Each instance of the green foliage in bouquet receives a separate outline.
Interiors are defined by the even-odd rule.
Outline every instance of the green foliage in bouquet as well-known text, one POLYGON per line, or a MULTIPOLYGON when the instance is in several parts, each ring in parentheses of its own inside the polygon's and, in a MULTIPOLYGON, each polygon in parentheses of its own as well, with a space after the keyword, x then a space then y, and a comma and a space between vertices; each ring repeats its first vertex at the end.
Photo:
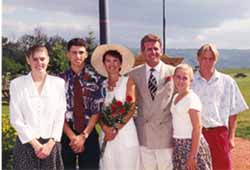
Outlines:
POLYGON ((110 127, 117 128, 117 124, 124 124, 124 118, 129 112, 132 106, 132 102, 131 104, 132 99, 129 95, 128 97, 127 95, 125 103, 118 100, 115 98, 113 98, 112 102, 108 105, 104 106, 102 110, 102 122, 106 125, 110 127))

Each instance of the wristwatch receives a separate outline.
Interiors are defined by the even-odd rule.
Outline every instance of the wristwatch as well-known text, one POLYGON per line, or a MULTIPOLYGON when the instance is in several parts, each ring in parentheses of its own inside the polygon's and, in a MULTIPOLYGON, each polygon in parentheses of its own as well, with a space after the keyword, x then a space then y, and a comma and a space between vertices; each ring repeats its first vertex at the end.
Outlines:
POLYGON ((86 131, 84 131, 81 133, 85 138, 86 139, 87 139, 89 135, 86 131))

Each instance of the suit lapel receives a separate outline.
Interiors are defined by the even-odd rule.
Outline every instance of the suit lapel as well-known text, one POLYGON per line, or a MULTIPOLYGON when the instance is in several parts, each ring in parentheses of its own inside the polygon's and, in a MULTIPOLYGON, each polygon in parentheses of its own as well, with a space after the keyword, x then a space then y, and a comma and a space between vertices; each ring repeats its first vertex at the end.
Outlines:
POLYGON ((171 82, 167 82, 167 78, 168 76, 172 76, 171 73, 167 67, 166 67, 162 64, 161 68, 160 73, 159 83, 157 89, 155 101, 159 96, 160 98, 160 95, 162 92, 167 90, 168 89, 170 90, 168 86, 170 85, 167 85, 171 82))
POLYGON ((158 84, 156 94, 156 99, 158 95, 159 97, 160 92, 161 94, 162 89, 162 87, 163 89, 166 82, 165 81, 166 71, 168 71, 163 68, 163 63, 160 70, 159 84, 158 82, 158 84))

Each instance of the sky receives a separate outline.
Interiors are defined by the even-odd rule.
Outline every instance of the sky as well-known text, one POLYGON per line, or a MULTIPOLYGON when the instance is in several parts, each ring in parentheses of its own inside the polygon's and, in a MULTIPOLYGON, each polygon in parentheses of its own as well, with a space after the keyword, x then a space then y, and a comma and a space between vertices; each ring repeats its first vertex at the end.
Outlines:
MULTIPOLYGON (((167 48, 199 48, 202 44, 210 42, 216 44, 217 48, 236 49, 250 49, 250 0, 166 0, 166 44, 167 48)), ((32 34, 35 28, 40 28, 42 31, 50 36, 58 35, 68 40, 75 37, 86 37, 89 31, 94 31, 97 42, 99 39, 99 0, 6 0, 2 0, 2 35, 7 37, 11 40, 15 40, 25 34, 32 34)), ((162 4, 163 0, 107 0, 108 4, 108 17, 109 43, 118 43, 126 46, 130 48, 139 48, 140 44, 140 40, 146 33, 155 33, 162 37, 162 4)))

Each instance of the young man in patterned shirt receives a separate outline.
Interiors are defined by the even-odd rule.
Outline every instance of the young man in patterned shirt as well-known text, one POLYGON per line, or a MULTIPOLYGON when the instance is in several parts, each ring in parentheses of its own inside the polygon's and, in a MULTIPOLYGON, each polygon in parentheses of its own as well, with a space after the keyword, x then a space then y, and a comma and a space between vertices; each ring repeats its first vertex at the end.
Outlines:
POLYGON ((65 89, 67 101, 67 109, 65 117, 64 129, 64 133, 62 139, 62 153, 65 169, 75 169, 79 166, 81 170, 85 169, 88 170, 97 170, 99 166, 99 158, 100 150, 98 140, 98 135, 95 128, 96 122, 98 121, 99 115, 104 98, 103 91, 101 84, 103 80, 101 76, 94 72, 93 68, 90 66, 85 64, 84 60, 85 61, 88 55, 86 48, 86 42, 82 39, 76 38, 69 41, 67 49, 68 50, 67 54, 70 64, 70 68, 61 74, 59 76, 65 79, 66 85, 65 89))

